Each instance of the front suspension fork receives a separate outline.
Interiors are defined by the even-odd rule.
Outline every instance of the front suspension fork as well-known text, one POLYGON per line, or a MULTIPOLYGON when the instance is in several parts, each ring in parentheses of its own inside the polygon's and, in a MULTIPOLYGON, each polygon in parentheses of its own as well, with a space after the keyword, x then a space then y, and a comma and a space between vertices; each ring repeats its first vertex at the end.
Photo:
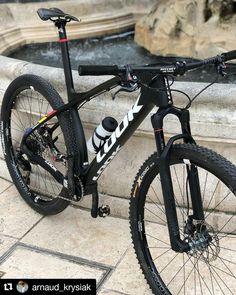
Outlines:
MULTIPOLYGON (((160 177, 163 195, 168 228, 171 246, 172 249, 177 252, 185 252, 189 251, 189 244, 182 240, 180 237, 179 227, 177 215, 175 199, 171 175, 170 166, 171 148, 174 142, 179 139, 183 139, 185 143, 195 143, 191 135, 189 120, 189 111, 185 110, 175 109, 173 106, 165 109, 159 109, 156 114, 153 115, 151 119, 154 131, 160 167, 160 177), (182 134, 174 136, 168 141, 167 146, 165 143, 163 128, 163 119, 168 114, 173 114, 178 117, 182 128, 182 134)), ((192 218, 196 220, 203 220, 204 218, 199 179, 197 167, 190 163, 187 167, 188 178, 191 198, 193 213, 192 218)))

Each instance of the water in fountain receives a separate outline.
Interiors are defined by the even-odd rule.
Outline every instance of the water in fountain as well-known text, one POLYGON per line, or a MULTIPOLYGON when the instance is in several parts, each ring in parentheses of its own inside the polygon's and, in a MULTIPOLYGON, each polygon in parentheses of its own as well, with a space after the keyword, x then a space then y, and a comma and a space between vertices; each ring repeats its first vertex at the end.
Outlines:
MULTIPOLYGON (((69 43, 72 68, 77 70, 79 64, 128 64, 167 63, 173 63, 177 59, 181 59, 174 57, 167 57, 155 56, 151 54, 146 50, 138 45, 134 41, 134 32, 128 32, 118 35, 108 36, 101 38, 94 38, 79 40, 74 40, 69 43)), ((57 42, 52 42, 50 43, 32 44, 24 46, 9 55, 11 57, 36 63, 56 67, 62 67, 61 54, 60 48, 57 42)), ((216 76, 216 72, 214 66, 210 66, 189 72, 182 77, 178 77, 177 80, 204 82, 212 82, 216 76)), ((235 76, 230 76, 227 80, 220 77, 218 82, 225 83, 236 83, 235 76)), ((236 65, 231 65, 228 71, 232 73, 236 73, 236 65)))

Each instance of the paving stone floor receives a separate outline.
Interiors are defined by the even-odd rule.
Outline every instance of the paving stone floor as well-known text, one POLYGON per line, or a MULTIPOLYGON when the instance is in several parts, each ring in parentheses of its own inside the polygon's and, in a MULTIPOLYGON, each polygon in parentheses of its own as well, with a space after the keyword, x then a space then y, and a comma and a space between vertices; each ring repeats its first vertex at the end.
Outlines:
POLYGON ((89 211, 69 207, 63 212, 57 216, 43 217, 29 208, 21 198, 15 188, 13 184, 0 178, 0 277, 5 278, 94 278, 97 280, 98 291, 98 295, 103 295, 107 294, 112 295, 124 294, 148 295, 152 294, 142 275, 132 249, 128 220, 111 217, 104 219, 91 219, 89 211))
MULTIPOLYGON (((97 295, 148 295, 152 294, 142 274, 135 256, 131 241, 128 220, 110 216, 104 219, 100 218, 94 219, 90 217, 90 212, 85 209, 79 209, 70 206, 59 215, 44 217, 33 211, 21 198, 12 183, 0 178, 0 278, 92 278, 97 280, 97 295)), ((225 266, 221 274, 222 284, 230 286, 230 293, 223 294, 236 294, 235 275, 229 281, 228 276, 229 267, 224 262, 225 266)), ((204 286, 195 293, 193 284, 183 293, 187 295, 200 294, 210 294, 204 286)), ((183 281, 180 277, 177 282, 174 277, 169 286, 173 290, 181 290, 183 281)), ((159 234, 162 236, 164 245, 168 243, 165 227, 158 225, 159 234)), ((175 260, 171 273, 178 273, 183 261, 175 260)), ((162 270, 162 278, 170 278, 169 268, 165 266, 162 270)), ((225 249, 230 249, 230 243, 234 243, 236 239, 225 239, 225 249)), ((226 252, 226 260, 228 264, 236 253, 226 252)), ((201 272, 202 281, 209 270, 202 267, 201 272)), ((190 277, 193 267, 191 263, 185 268, 190 277)), ((159 264, 167 265, 165 256, 159 258, 159 264)), ((214 288, 217 294, 221 294, 221 290, 216 285, 214 288)), ((155 224, 149 223, 146 228, 151 228, 155 224)), ((171 251, 169 253, 171 261, 171 251)))

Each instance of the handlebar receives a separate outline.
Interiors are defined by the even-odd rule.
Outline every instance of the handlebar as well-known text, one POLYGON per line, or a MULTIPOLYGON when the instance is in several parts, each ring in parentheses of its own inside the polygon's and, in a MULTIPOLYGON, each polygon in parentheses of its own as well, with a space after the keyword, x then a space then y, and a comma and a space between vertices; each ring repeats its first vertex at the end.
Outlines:
MULTIPOLYGON (((236 59, 236 49, 210 58, 195 62, 189 63, 184 62, 186 61, 178 61, 174 64, 170 65, 166 65, 164 64, 160 66, 149 65, 141 66, 133 66, 129 65, 129 69, 131 69, 134 74, 144 73, 147 72, 155 74, 165 74, 182 75, 189 70, 195 69, 202 66, 209 64, 223 64, 224 62, 236 59)), ((112 75, 117 76, 124 75, 127 71, 127 66, 107 65, 80 65, 78 69, 80 76, 91 75, 95 76, 102 75, 112 75)))
POLYGON ((116 66, 118 65, 80 65, 78 69, 79 73, 79 75, 83 76, 88 75, 92 75, 96 76, 103 75, 115 75, 113 76, 120 75, 118 74, 122 71, 121 67, 116 66))
POLYGON ((224 53, 222 53, 223 58, 224 56, 224 61, 229 61, 235 59, 236 59, 236 50, 234 50, 224 53))

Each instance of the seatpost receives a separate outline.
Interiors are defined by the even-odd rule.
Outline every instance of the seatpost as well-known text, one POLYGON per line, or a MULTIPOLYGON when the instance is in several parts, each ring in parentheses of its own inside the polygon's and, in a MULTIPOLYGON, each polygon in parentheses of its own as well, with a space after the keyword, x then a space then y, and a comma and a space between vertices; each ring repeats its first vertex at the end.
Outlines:
POLYGON ((58 28, 59 37, 59 41, 61 44, 62 59, 63 63, 65 79, 66 83, 68 97, 68 101, 70 101, 74 92, 74 86, 72 74, 70 59, 69 52, 67 34, 66 36, 66 31, 65 27, 67 22, 64 20, 60 19, 55 22, 55 26, 58 28))

